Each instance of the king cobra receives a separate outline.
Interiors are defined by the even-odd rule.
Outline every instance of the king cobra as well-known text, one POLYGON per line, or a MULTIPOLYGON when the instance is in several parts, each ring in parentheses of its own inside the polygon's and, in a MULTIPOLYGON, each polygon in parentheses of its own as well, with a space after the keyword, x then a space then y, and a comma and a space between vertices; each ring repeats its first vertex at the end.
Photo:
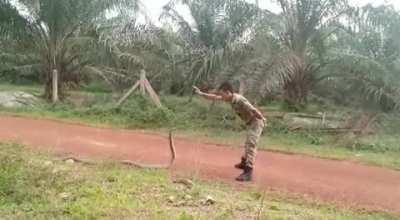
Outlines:
MULTIPOLYGON (((135 161, 130 160, 126 160, 118 161, 120 163, 124 165, 126 165, 138 168, 153 169, 166 169, 170 168, 173 164, 176 158, 176 154, 174 140, 172 131, 170 131, 169 134, 169 142, 170 158, 169 163, 165 164, 145 164, 135 161)), ((84 164, 88 165, 92 165, 96 164, 96 162, 92 160, 79 158, 71 156, 69 156, 61 158, 62 161, 66 161, 71 160, 75 162, 84 164)))

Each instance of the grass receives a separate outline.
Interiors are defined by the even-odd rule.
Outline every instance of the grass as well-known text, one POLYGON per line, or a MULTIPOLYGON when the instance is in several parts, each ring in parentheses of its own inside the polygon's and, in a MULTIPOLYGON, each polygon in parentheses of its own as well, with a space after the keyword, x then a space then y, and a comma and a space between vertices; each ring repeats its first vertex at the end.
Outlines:
POLYGON ((0 83, 0 91, 23 91, 31 93, 35 95, 39 95, 43 90, 41 86, 37 85, 23 85, 25 84, 17 85, 5 83, 0 83))
POLYGON ((296 198, 289 198, 284 195, 270 192, 260 192, 254 189, 248 189, 238 190, 220 183, 205 182, 191 176, 192 185, 186 185, 174 182, 167 172, 154 170, 134 169, 108 162, 100 162, 96 165, 86 166, 80 164, 63 162, 52 157, 48 154, 35 152, 20 145, 0 143, 0 215, 2 219, 252 219, 258 216, 262 219, 394 219, 398 217, 385 213, 358 211, 296 198))
MULTIPOLYGON (((86 93, 87 97, 77 105, 68 102, 56 105, 45 104, 35 109, 0 109, 0 112, 36 117, 56 118, 71 121, 77 121, 92 125, 124 128, 131 129, 146 129, 163 132, 169 129, 178 129, 177 134, 193 139, 198 138, 212 143, 241 146, 246 134, 240 120, 236 118, 228 105, 222 104, 211 105, 206 101, 195 98, 190 103, 188 98, 169 96, 162 96, 162 102, 165 108, 157 109, 144 97, 138 96, 131 98, 119 110, 113 107, 115 100, 105 93, 98 90, 96 86, 92 86, 96 93, 86 93)), ((389 117, 384 120, 388 124, 384 126, 387 130, 377 135, 358 139, 351 137, 326 135, 309 132, 290 132, 280 119, 269 119, 269 125, 259 143, 259 148, 275 151, 309 155, 324 158, 356 161, 364 164, 382 166, 400 170, 400 148, 399 144, 400 136, 389 132, 397 130, 396 127, 400 127, 400 122, 396 125, 394 117, 389 117)), ((275 103, 263 109, 267 111, 274 111, 279 110, 279 103, 275 103)), ((4 86, 0 85, 0 89, 13 87, 9 85, 4 86)), ((74 92, 73 96, 77 97, 80 93, 74 92)), ((16 89, 25 89, 17 87, 16 89)))

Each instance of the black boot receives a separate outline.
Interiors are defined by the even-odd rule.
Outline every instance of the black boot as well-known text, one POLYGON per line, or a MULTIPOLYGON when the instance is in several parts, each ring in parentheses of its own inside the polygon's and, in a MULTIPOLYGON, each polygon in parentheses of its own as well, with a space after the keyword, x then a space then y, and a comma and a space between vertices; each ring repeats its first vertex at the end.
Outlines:
POLYGON ((244 157, 242 157, 241 160, 242 161, 234 166, 234 167, 238 169, 245 169, 246 165, 245 161, 246 163, 246 161, 244 157))
POLYGON ((244 171, 241 175, 236 178, 236 180, 242 182, 247 181, 251 181, 252 179, 253 168, 246 166, 245 165, 244 171))

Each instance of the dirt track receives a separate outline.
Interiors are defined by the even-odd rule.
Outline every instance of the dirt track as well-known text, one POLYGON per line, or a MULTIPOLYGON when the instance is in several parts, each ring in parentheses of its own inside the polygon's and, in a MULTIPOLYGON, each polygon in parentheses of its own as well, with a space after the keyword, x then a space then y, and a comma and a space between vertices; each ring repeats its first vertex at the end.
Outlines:
MULTIPOLYGON (((273 189, 294 193, 325 201, 347 206, 372 210, 389 210, 400 214, 400 172, 382 168, 359 165, 351 162, 326 160, 296 155, 290 155, 260 151, 257 158, 255 178, 254 184, 262 188, 273 189)), ((103 129, 63 123, 49 120, 38 120, 5 116, 0 116, 0 141, 16 141, 30 146, 50 148, 59 154, 70 154, 81 157, 90 157, 103 159, 127 159, 150 163, 161 163, 169 159, 168 142, 167 137, 138 131, 131 131, 112 129, 103 129)), ((175 142, 177 154, 177 159, 172 172, 199 172, 203 177, 220 180, 231 183, 240 172, 232 167, 240 159, 242 148, 219 147, 214 145, 176 138, 175 142)))

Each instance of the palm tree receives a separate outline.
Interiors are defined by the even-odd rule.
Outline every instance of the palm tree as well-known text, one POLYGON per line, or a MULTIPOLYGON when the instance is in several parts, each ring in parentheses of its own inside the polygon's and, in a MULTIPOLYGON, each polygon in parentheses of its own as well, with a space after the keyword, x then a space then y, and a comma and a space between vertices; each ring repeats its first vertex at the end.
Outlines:
POLYGON ((325 40, 336 30, 331 24, 337 23, 340 17, 344 15, 348 10, 347 0, 278 0, 282 10, 281 17, 281 27, 277 31, 281 41, 285 48, 284 55, 284 59, 276 70, 279 72, 285 72, 288 76, 284 85, 285 97, 286 101, 293 107, 305 104, 308 95, 314 82, 314 75, 321 67, 321 62, 317 62, 318 55, 317 50, 319 46, 323 45, 325 40))
POLYGON ((139 74, 141 70, 145 70, 149 78, 158 82, 157 91, 161 86, 161 80, 169 71, 173 62, 173 49, 174 43, 173 36, 170 36, 169 32, 152 24, 139 24, 133 21, 126 25, 111 29, 112 33, 105 33, 100 39, 102 45, 98 52, 94 63, 86 66, 83 71, 88 74, 100 76, 115 92, 119 92, 131 86, 131 84, 139 79, 139 74))
POLYGON ((189 0, 187 1, 171 0, 164 8, 163 18, 173 20, 171 21, 179 27, 178 32, 182 40, 182 45, 183 55, 181 64, 186 64, 185 77, 182 81, 186 82, 185 88, 189 88, 194 84, 202 82, 207 84, 215 78, 217 72, 221 70, 224 60, 231 49, 235 48, 234 44, 242 40, 247 31, 251 29, 256 16, 259 9, 253 5, 240 0, 189 0), (175 9, 176 4, 182 4, 188 9, 193 20, 193 25, 189 21, 175 9))
POLYGON ((355 8, 346 20, 343 29, 335 35, 335 39, 332 43, 333 50, 330 50, 327 57, 328 64, 319 78, 325 86, 329 84, 338 88, 349 97, 356 97, 357 100, 361 100, 366 104, 373 105, 381 110, 390 111, 400 107, 400 95, 399 91, 400 69, 400 14, 391 7, 384 6, 376 7, 368 5, 361 8, 355 8))
MULTIPOLYGON (((43 78, 45 86, 45 97, 50 99, 53 90, 52 83, 52 73, 55 69, 59 74, 58 84, 61 97, 64 95, 65 89, 73 83, 80 81, 80 72, 87 65, 91 63, 90 56, 87 56, 90 51, 95 48, 102 25, 109 25, 110 16, 115 21, 115 17, 125 17, 134 16, 138 8, 138 1, 132 0, 87 0, 83 1, 79 0, 20 0, 16 2, 28 15, 23 15, 12 5, 10 0, 0 0, 1 8, 2 12, 0 16, 0 29, 3 37, 14 35, 18 36, 18 39, 28 41, 30 47, 25 49, 35 54, 37 62, 32 67, 39 67, 43 73, 43 78)), ((20 52, 24 54, 25 50, 20 52)))

